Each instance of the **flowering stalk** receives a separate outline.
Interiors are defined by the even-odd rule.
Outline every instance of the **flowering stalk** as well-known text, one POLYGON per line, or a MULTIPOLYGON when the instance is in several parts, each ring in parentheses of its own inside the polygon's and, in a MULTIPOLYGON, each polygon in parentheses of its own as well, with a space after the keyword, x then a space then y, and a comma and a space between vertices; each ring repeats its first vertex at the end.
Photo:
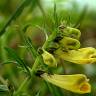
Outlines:
MULTIPOLYGON (((40 62, 42 62, 43 65, 43 63, 39 58, 39 56, 37 56, 36 60, 35 58, 35 63, 33 65, 31 71, 30 69, 31 73, 31 78, 29 77, 26 78, 22 83, 16 92, 14 92, 13 96, 17 96, 23 91, 27 88, 32 79, 33 76, 36 71, 36 69, 40 62)), ((53 35, 56 35, 54 31, 49 37, 47 41, 46 40, 42 48, 44 49, 48 48, 47 47, 53 39, 55 36, 53 35)))

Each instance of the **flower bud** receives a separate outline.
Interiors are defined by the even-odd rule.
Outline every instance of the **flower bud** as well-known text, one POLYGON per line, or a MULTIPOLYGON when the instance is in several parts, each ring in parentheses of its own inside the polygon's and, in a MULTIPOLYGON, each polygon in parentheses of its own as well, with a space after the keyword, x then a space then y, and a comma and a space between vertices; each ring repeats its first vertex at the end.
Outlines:
POLYGON ((54 56, 48 52, 44 50, 43 49, 43 53, 42 56, 45 64, 49 66, 50 67, 56 67, 57 65, 57 63, 54 56))
POLYGON ((72 49, 70 50, 74 49, 78 49, 80 46, 80 42, 76 39, 75 39, 68 37, 63 37, 63 39, 59 41, 61 47, 65 48, 66 49, 70 49, 68 50, 72 49))
POLYGON ((76 39, 79 39, 81 35, 81 33, 79 29, 68 27, 66 27, 63 32, 63 35, 69 37, 76 39))

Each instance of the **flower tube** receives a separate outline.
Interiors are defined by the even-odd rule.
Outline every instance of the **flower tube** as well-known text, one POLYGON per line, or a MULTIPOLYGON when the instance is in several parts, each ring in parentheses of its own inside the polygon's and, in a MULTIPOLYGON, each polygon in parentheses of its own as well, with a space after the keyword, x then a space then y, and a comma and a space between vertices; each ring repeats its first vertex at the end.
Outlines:
POLYGON ((96 62, 96 49, 91 47, 86 47, 88 48, 83 48, 76 50, 69 50, 68 52, 64 52, 60 47, 57 51, 56 49, 55 53, 56 55, 64 60, 75 63, 80 64, 90 64, 96 62))
POLYGON ((91 85, 87 82, 89 81, 86 76, 82 74, 68 75, 58 75, 56 74, 52 75, 45 73, 40 76, 43 78, 45 78, 43 79, 59 87, 63 88, 72 92, 82 94, 86 93, 90 93, 91 91, 91 85))

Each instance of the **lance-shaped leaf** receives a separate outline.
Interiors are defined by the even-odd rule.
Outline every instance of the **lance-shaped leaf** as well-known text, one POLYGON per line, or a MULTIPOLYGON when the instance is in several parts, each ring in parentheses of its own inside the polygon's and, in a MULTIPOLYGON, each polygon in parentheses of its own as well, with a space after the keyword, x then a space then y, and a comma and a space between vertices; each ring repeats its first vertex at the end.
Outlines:
POLYGON ((15 51, 15 50, 11 48, 7 48, 7 46, 5 49, 8 53, 11 58, 17 62, 18 66, 19 66, 24 69, 30 74, 30 70, 29 69, 25 63, 19 56, 15 51))
POLYGON ((61 75, 53 74, 55 75, 50 75, 46 73, 45 73, 40 76, 43 78, 45 78, 43 79, 59 87, 63 88, 72 92, 79 93, 79 94, 90 93, 91 89, 91 87, 89 83, 88 84, 88 80, 86 76, 82 74, 67 75, 61 75))
POLYGON ((0 96, 10 96, 9 90, 7 86, 8 85, 0 85, 0 96))
POLYGON ((57 56, 63 59, 64 60, 75 63, 80 64, 88 64, 96 62, 96 49, 91 47, 86 47, 88 48, 83 48, 76 50, 70 50, 67 52, 61 51, 63 50, 59 48, 56 52, 55 50, 55 54, 59 55, 57 56))

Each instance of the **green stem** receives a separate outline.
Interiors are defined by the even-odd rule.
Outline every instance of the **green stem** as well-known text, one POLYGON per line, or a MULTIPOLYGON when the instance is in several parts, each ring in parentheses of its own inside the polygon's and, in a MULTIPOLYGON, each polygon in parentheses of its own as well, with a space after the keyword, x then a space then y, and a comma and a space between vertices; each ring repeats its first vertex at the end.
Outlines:
MULTIPOLYGON (((18 96, 19 95, 21 91, 23 91, 27 88, 28 84, 30 81, 30 77, 27 77, 23 82, 18 89, 14 94, 13 96, 18 96)), ((36 71, 36 69, 39 64, 40 63, 44 63, 40 60, 39 55, 36 59, 34 64, 31 70, 31 80, 33 76, 35 71, 36 71)), ((53 34, 49 36, 48 40, 44 43, 43 48, 46 49, 47 47, 53 39, 55 37, 56 33, 54 32, 53 34)))
POLYGON ((1 42, 0 47, 1 45, 1 55, 3 62, 7 60, 7 56, 5 51, 4 48, 6 45, 6 35, 4 35, 1 37, 1 41, 0 42, 1 42))
POLYGON ((56 32, 53 32, 49 37, 48 39, 44 44, 42 48, 46 49, 50 43, 51 41, 52 43, 52 41, 56 36, 56 32))
POLYGON ((34 74, 35 70, 39 63, 39 57, 37 57, 33 66, 31 70, 31 78, 29 77, 26 78, 22 83, 18 89, 14 94, 13 96, 17 96, 22 92, 20 91, 24 91, 28 85, 34 74))
POLYGON ((52 96, 57 96, 54 91, 51 85, 47 82, 45 82, 49 90, 52 94, 52 96))
POLYGON ((28 76, 22 83, 18 89, 13 95, 14 96, 19 96, 19 94, 20 94, 23 89, 24 91, 24 89, 27 84, 27 83, 30 79, 28 76))

